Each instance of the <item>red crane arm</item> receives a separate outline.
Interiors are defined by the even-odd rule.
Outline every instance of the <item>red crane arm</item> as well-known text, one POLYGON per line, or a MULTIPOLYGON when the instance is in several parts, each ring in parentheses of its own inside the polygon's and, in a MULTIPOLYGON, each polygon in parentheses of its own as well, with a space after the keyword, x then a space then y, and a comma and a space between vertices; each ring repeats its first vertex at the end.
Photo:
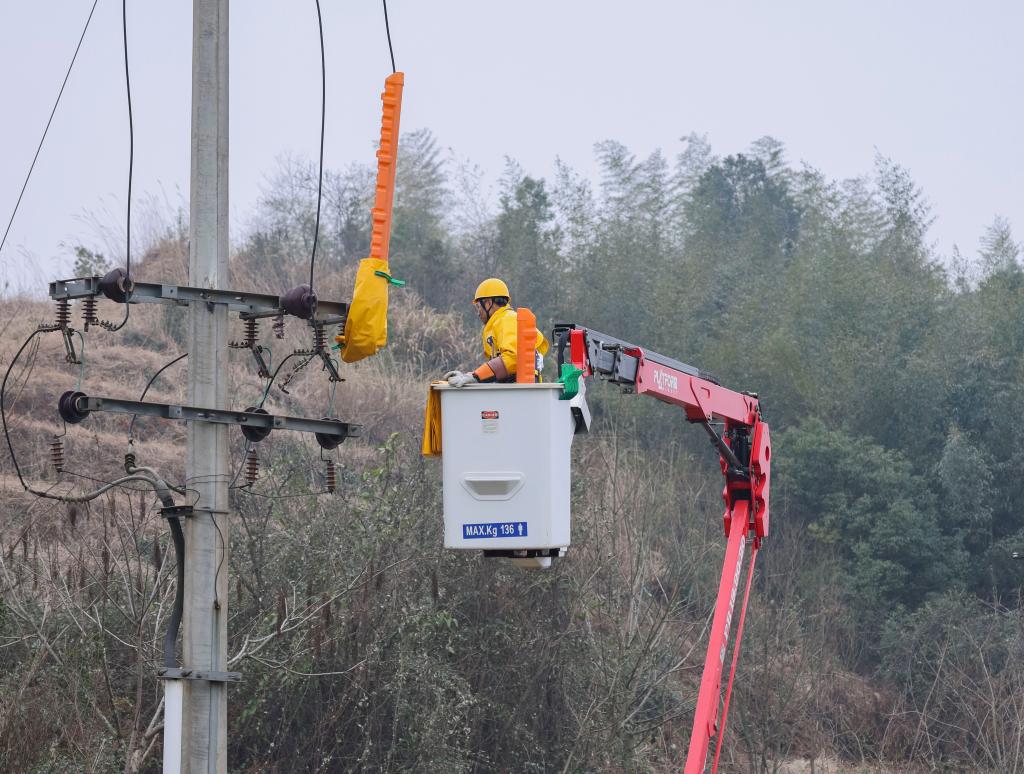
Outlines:
POLYGON ((581 326, 565 324, 556 326, 552 339, 558 344, 559 368, 567 361, 586 376, 597 375, 609 381, 684 409, 688 421, 701 424, 718 450, 725 483, 723 494, 725 504, 724 523, 727 545, 684 772, 688 774, 704 774, 711 740, 719 736, 711 772, 717 771, 722 738, 738 657, 755 558, 769 527, 770 437, 768 425, 763 420, 757 394, 736 392, 720 385, 715 377, 697 368, 581 326), (732 631, 734 610, 748 545, 751 559, 734 645, 731 673, 723 696, 722 673, 732 631), (716 421, 724 425, 721 435, 711 423, 716 421))

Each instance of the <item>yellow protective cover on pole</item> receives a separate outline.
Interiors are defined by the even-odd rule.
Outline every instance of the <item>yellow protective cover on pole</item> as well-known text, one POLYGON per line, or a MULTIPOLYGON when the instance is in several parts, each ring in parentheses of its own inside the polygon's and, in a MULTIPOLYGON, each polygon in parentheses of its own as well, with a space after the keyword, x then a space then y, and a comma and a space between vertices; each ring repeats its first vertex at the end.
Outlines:
POLYGON ((428 396, 425 409, 424 428, 421 451, 423 456, 433 457, 442 455, 442 418, 440 393, 433 388, 433 384, 439 384, 444 382, 434 382, 428 389, 428 396))
POLYGON ((349 364, 377 353, 387 342, 387 309, 389 284, 393 282, 390 276, 388 261, 398 144, 401 100, 404 84, 404 73, 397 72, 386 78, 384 91, 381 96, 383 104, 380 147, 377 153, 378 165, 374 207, 371 212, 372 228, 369 257, 360 262, 343 334, 335 338, 341 346, 341 358, 349 364))

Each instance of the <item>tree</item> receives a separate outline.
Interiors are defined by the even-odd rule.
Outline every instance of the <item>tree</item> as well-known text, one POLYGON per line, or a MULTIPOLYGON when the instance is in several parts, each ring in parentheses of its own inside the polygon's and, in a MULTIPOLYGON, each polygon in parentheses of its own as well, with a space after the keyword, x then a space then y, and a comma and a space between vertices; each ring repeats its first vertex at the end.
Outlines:
POLYGON ((551 321, 564 278, 564 265, 560 252, 561 233, 554 222, 554 213, 544 180, 520 174, 520 170, 510 162, 507 168, 496 223, 496 252, 498 264, 498 276, 506 277, 513 295, 513 304, 531 306, 542 320, 551 321))
POLYGON ((111 267, 108 260, 100 253, 94 252, 82 245, 77 245, 73 248, 75 257, 73 268, 73 277, 83 277, 102 276, 109 272, 111 267))
POLYGON ((983 274, 987 276, 1019 269, 1018 259, 1020 254, 1020 246, 1013 238, 1010 222, 1001 216, 996 216, 992 224, 988 226, 981 240, 981 248, 979 252, 983 274))
POLYGON ((788 499, 787 516, 806 525, 808 535, 820 543, 835 546, 844 563, 844 573, 851 579, 846 593, 866 631, 877 633, 889 614, 902 607, 914 609, 930 595, 946 588, 956 579, 955 570, 961 562, 954 542, 942 531, 932 487, 899 452, 887 450, 869 441, 826 426, 819 420, 810 420, 798 428, 786 430, 776 442, 775 472, 785 482, 788 499))

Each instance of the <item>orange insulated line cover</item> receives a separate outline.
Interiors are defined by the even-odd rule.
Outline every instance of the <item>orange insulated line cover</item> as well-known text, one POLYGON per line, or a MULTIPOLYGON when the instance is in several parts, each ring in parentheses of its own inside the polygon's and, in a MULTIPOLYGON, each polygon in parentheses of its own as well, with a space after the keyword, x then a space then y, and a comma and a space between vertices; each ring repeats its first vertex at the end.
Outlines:
POLYGON ((537 338, 536 318, 530 309, 521 306, 517 311, 517 332, 516 383, 532 383, 536 382, 535 365, 535 357, 537 338))
POLYGON ((404 83, 404 73, 396 72, 386 78, 384 91, 382 95, 383 109, 380 146, 377 152, 378 166, 374 206, 372 210, 372 230, 369 257, 387 261, 391 227, 398 145, 401 101, 404 83))

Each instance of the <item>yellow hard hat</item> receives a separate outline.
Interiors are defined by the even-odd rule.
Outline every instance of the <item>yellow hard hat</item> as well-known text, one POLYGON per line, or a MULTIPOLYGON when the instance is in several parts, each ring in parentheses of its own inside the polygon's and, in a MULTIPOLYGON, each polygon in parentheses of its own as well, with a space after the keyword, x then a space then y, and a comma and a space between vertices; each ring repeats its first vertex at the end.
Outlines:
POLYGON ((483 298, 498 297, 503 297, 510 298, 510 293, 508 287, 504 281, 496 278, 488 278, 478 285, 474 298, 474 302, 483 298))

